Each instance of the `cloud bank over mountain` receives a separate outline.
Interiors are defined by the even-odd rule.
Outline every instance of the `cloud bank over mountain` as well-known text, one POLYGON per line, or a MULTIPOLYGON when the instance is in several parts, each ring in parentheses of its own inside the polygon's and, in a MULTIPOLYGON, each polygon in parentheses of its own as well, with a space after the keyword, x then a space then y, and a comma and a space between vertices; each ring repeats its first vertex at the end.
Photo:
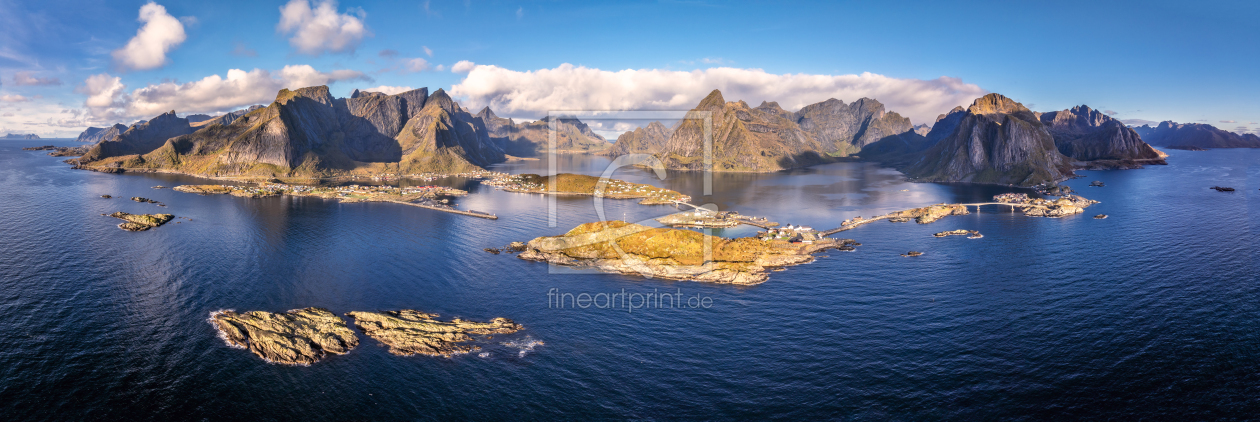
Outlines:
POLYGON ((935 79, 900 79, 872 73, 840 75, 803 74, 772 74, 759 69, 721 67, 690 71, 652 69, 612 71, 565 64, 549 69, 519 71, 494 66, 460 62, 451 68, 455 72, 468 71, 467 76, 450 90, 453 95, 464 98, 473 110, 487 105, 502 115, 541 116, 552 110, 687 110, 715 89, 720 89, 729 101, 743 100, 755 105, 763 101, 776 101, 786 109, 792 110, 830 98, 851 101, 864 97, 879 99, 890 110, 911 118, 914 123, 933 123, 938 115, 958 106, 967 104, 988 92, 974 84, 965 83, 961 79, 943 76, 935 79))
POLYGON ((145 86, 128 93, 120 78, 106 74, 93 75, 79 88, 79 92, 88 96, 83 105, 89 110, 91 118, 98 122, 109 122, 133 119, 146 119, 171 110, 181 113, 211 113, 225 111, 255 104, 266 104, 272 102, 277 91, 283 88, 297 88, 327 84, 339 81, 355 80, 372 81, 363 72, 345 69, 328 72, 321 72, 308 65, 289 65, 277 71, 270 71, 256 68, 250 71, 235 69, 227 70, 226 77, 211 75, 196 81, 181 83, 170 81, 145 86))

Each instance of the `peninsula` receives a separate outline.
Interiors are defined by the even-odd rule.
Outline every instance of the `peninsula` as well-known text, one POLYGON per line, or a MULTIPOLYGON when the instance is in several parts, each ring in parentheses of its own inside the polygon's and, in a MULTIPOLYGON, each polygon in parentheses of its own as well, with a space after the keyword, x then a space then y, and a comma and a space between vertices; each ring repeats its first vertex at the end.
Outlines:
POLYGON ((568 173, 562 173, 554 176, 542 176, 535 174, 506 175, 492 179, 485 183, 506 191, 554 195, 568 195, 591 196, 616 199, 642 199, 638 204, 647 205, 665 205, 689 201, 691 197, 672 190, 660 188, 645 184, 638 184, 615 179, 568 173))
POLYGON ((324 186, 294 185, 279 183, 262 183, 252 186, 216 185, 182 185, 174 187, 176 191, 206 195, 215 194, 227 194, 240 197, 257 198, 283 195, 316 197, 350 203, 357 202, 388 202, 493 220, 498 218, 496 215, 474 210, 459 210, 450 205, 451 198, 468 194, 465 190, 436 186, 416 186, 408 187, 351 185, 343 186, 324 186))

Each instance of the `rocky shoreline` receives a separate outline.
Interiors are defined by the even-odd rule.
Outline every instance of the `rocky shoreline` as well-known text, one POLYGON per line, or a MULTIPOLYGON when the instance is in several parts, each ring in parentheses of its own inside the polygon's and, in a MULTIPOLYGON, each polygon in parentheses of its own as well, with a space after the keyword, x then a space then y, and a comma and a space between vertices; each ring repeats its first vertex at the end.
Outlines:
POLYGON ((221 337, 231 346, 247 349, 265 361, 289 365, 311 365, 332 354, 346 354, 359 344, 357 337, 341 318, 326 309, 312 307, 280 313, 257 311, 238 313, 232 310, 217 311, 211 314, 210 321, 218 330, 221 337))

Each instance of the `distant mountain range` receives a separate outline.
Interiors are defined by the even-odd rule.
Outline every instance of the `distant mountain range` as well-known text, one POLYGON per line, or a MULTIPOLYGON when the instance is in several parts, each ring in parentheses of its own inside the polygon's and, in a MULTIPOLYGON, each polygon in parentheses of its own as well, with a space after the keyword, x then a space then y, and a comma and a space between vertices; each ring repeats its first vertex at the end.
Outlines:
POLYGON ((39 135, 33 134, 18 134, 8 133, 2 138, 7 139, 40 139, 39 135))
MULTIPOLYGON (((1145 164, 1163 164, 1164 155, 1143 141, 1143 137, 1182 131, 1197 133, 1208 129, 1166 123, 1155 129, 1131 128, 1087 106, 1039 114, 1004 96, 992 93, 978 99, 967 109, 959 107, 939 116, 932 125, 917 125, 873 99, 862 98, 849 104, 833 98, 790 112, 771 101, 752 107, 742 101, 727 102, 720 91, 714 90, 671 127, 658 121, 622 134, 611 144, 577 118, 550 117, 528 123, 500 117, 487 107, 472 115, 439 89, 430 96, 424 88, 394 95, 356 90, 347 98, 333 98, 325 86, 280 91, 274 102, 216 116, 196 115, 180 119, 173 111, 129 127, 89 128, 78 139, 97 144, 77 162, 83 168, 106 171, 165 171, 210 176, 292 177, 326 177, 357 174, 455 173, 479 170, 512 157, 533 157, 551 149, 553 125, 556 152, 618 155, 635 153, 656 155, 669 169, 706 171, 705 142, 711 140, 713 171, 770 172, 844 160, 876 161, 897 168, 916 180, 1022 185, 1051 184, 1070 177, 1076 168, 1135 168, 1145 164)), ((1230 142, 1212 145, 1247 145, 1251 138, 1231 134, 1230 142)))
POLYGON ((1260 136, 1253 134, 1239 134, 1219 129, 1211 125, 1195 123, 1180 124, 1169 121, 1165 121, 1153 128, 1148 125, 1133 128, 1142 138, 1152 145, 1166 147, 1172 149, 1247 148, 1260 148, 1260 136))

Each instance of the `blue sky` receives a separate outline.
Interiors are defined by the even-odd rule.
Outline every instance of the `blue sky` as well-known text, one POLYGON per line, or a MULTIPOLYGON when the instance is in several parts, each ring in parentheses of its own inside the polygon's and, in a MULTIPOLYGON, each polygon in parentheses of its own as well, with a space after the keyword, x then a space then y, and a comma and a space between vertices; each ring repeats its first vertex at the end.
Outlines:
POLYGON ((146 24, 137 20, 148 1, 0 1, 0 131, 72 136, 89 124, 128 123, 168 106, 182 113, 222 111, 274 96, 275 88, 300 83, 329 83, 335 96, 346 96, 352 89, 382 86, 450 89, 470 109, 490 104, 499 114, 532 119, 556 109, 687 108, 711 89, 722 88, 727 100, 777 100, 788 109, 834 96, 847 102, 868 94, 921 123, 984 92, 1000 92, 1038 111, 1058 110, 1081 104, 1112 112, 1119 119, 1210 123, 1227 130, 1260 130, 1260 74, 1260 2, 825 2, 813 3, 680 1, 642 2, 357 1, 345 0, 325 5, 333 14, 318 15, 322 1, 292 0, 314 10, 284 28, 281 9, 292 1, 156 1, 168 19, 156 18, 154 30, 158 55, 120 56, 146 24), (218 83, 189 84, 213 75, 227 79, 230 68, 245 72, 234 88, 271 91, 258 94, 231 91, 218 83), (330 33, 318 27, 326 17, 339 26, 330 33), (183 37, 170 34, 172 22, 178 22, 183 37))

